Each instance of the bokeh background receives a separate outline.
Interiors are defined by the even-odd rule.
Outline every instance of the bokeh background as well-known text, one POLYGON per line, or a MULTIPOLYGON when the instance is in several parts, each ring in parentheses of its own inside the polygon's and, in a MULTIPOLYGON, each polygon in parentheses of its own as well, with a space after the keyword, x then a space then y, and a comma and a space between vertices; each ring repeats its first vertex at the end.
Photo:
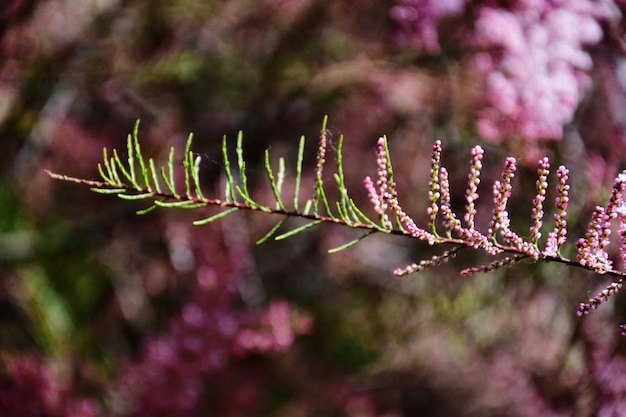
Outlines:
MULTIPOLYGON (((140 118, 139 136, 145 153, 164 163, 170 146, 182 150, 189 131, 194 133, 194 151, 202 157, 201 178, 214 195, 222 191, 220 140, 243 131, 251 188, 260 201, 272 200, 261 162, 264 150, 285 158, 292 177, 299 136, 307 136, 304 183, 312 184, 316 140, 324 115, 329 115, 329 161, 334 163, 337 139, 344 134, 344 162, 348 185, 359 205, 368 206, 363 177, 375 174, 376 138, 388 135, 402 205, 425 225, 431 145, 442 139, 455 204, 462 210, 471 147, 478 144, 486 148, 478 223, 486 229, 491 212, 490 188, 508 154, 520 158, 510 215, 521 236, 528 230, 538 158, 549 155, 554 170, 562 162, 572 170, 567 255, 574 256, 573 241, 583 235, 593 207, 605 200, 623 164, 626 141, 626 72, 623 1, 603 0, 387 0, 169 0, 5 0, 0 9, 0 414, 8 416, 351 416, 626 416, 626 347, 616 325, 626 320, 626 308, 619 295, 583 320, 576 316, 577 306, 610 282, 601 276, 553 264, 525 264, 485 274, 460 278, 461 268, 490 261, 470 252, 449 264, 408 277, 394 278, 393 269, 434 254, 436 249, 402 238, 375 236, 337 255, 325 251, 354 237, 351 231, 327 225, 284 241, 254 245, 278 219, 263 215, 238 213, 201 228, 190 223, 213 212, 158 210, 142 217, 134 214, 145 205, 92 193, 85 187, 50 180, 43 169, 94 180, 103 147, 125 149, 126 136, 140 118)), ((548 194, 548 211, 555 196, 548 194)))

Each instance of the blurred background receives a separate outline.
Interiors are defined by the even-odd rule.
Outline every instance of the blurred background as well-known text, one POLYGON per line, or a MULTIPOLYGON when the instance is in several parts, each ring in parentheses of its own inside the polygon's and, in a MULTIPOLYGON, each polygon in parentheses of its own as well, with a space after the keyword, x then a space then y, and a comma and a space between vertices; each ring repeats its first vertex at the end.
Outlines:
MULTIPOLYGON (((375 236, 335 256, 325 251, 353 239, 352 231, 325 225, 284 241, 254 245, 279 219, 264 215, 239 213, 199 228, 191 223, 215 212, 158 210, 141 217, 134 214, 146 205, 92 193, 86 187, 50 180, 43 169, 94 180, 104 147, 125 152, 126 138, 138 118, 143 152, 163 164, 171 146, 182 151, 188 133, 194 132, 194 151, 202 157, 201 173, 208 195, 223 191, 220 143, 224 134, 232 143, 242 130, 252 192, 261 201, 273 200, 262 166, 264 149, 287 160, 287 173, 293 178, 299 136, 307 136, 302 196, 311 195, 316 141, 324 115, 329 115, 329 163, 336 161, 336 141, 344 134, 344 170, 354 198, 364 208, 368 203, 362 178, 375 174, 375 143, 379 136, 388 135, 401 203, 420 224, 425 225, 431 145, 438 138, 444 143, 443 163, 450 171, 453 203, 462 213, 472 145, 486 148, 477 226, 486 231, 491 216, 491 185, 509 154, 520 160, 510 211, 514 230, 527 237, 539 157, 550 156, 553 171, 562 163, 570 168, 569 240, 564 255, 575 257, 573 242, 584 233, 594 206, 605 201, 623 164, 626 141, 626 43, 622 0, 475 0, 231 0, 227 1, 7 0, 0 7, 0 406, 6 416, 386 416, 626 416, 626 361, 618 324, 626 320, 626 307, 618 295, 583 320, 576 316, 577 306, 611 282, 601 276, 559 265, 523 263, 512 268, 468 277, 458 275, 462 268, 490 261, 480 254, 466 253, 447 265, 403 278, 393 277, 392 270, 439 253, 439 249, 398 237, 375 236)), ((551 173, 544 235, 553 225, 554 177, 551 173)))

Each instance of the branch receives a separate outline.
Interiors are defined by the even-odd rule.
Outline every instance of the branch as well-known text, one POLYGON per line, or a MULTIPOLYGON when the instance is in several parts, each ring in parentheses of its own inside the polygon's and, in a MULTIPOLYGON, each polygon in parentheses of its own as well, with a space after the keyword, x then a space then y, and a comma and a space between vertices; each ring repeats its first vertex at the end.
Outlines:
POLYGON ((248 189, 242 132, 238 134, 236 142, 236 169, 231 168, 226 137, 222 141, 222 155, 226 185, 222 198, 208 198, 204 196, 199 178, 200 157, 191 152, 193 135, 189 135, 182 160, 184 190, 177 189, 175 171, 175 150, 171 147, 166 165, 157 168, 154 159, 143 157, 138 138, 138 121, 127 141, 127 157, 124 161, 114 149, 111 156, 103 148, 103 162, 97 166, 102 181, 81 179, 46 171, 52 178, 88 186, 96 193, 113 194, 125 200, 148 200, 151 205, 137 214, 145 214, 157 208, 194 209, 213 206, 223 209, 219 213, 193 222, 194 225, 204 225, 243 209, 283 216, 281 220, 256 243, 262 243, 271 238, 278 240, 288 238, 322 224, 328 223, 365 231, 362 236, 328 251, 332 253, 341 251, 376 233, 386 233, 425 241, 430 245, 447 245, 453 247, 432 257, 395 270, 397 276, 412 274, 447 262, 463 249, 479 250, 498 258, 487 264, 465 269, 460 274, 467 275, 507 267, 523 260, 555 262, 618 278, 601 293, 580 306, 578 315, 585 315, 618 291, 626 272, 615 269, 605 249, 610 242, 612 222, 619 221, 620 254, 623 264, 626 259, 626 203, 622 200, 626 185, 626 174, 622 173, 615 180, 610 198, 605 205, 596 207, 585 237, 578 239, 576 260, 564 257, 560 250, 567 237, 567 209, 569 198, 568 169, 561 165, 556 171, 557 182, 553 216, 556 224, 542 244, 541 239, 550 165, 548 158, 539 159, 538 178, 536 184, 537 193, 532 202, 530 239, 526 240, 511 229, 507 206, 513 190, 513 181, 517 167, 515 158, 506 158, 501 178, 492 185, 493 201, 492 220, 486 233, 479 231, 475 225, 477 193, 484 151, 479 145, 472 149, 465 200, 465 212, 459 216, 452 209, 448 170, 441 164, 442 143, 438 141, 433 145, 428 196, 427 227, 422 229, 400 204, 386 136, 378 140, 376 153, 377 171, 374 179, 366 176, 364 183, 373 211, 379 216, 372 220, 351 198, 345 183, 343 167, 343 135, 339 138, 336 164, 333 175, 338 201, 330 201, 325 193, 323 176, 328 169, 326 159, 327 143, 326 118, 324 118, 317 148, 313 198, 302 201, 300 194, 305 138, 300 137, 293 195, 285 197, 282 188, 286 172, 284 158, 279 159, 277 172, 271 167, 269 150, 264 153, 265 172, 275 202, 270 206, 256 201, 248 189), (294 217, 309 220, 305 225, 279 233, 287 219, 294 217))

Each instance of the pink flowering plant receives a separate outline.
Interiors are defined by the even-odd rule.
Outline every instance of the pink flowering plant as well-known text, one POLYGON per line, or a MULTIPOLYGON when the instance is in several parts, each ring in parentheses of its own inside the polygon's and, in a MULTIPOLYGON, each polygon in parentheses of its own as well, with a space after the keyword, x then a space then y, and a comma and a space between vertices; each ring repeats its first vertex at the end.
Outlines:
POLYGON ((149 200, 151 205, 137 214, 145 214, 157 208, 198 209, 213 206, 221 209, 218 213, 192 222, 196 225, 204 225, 241 210, 254 211, 283 216, 281 220, 257 242, 262 243, 271 238, 282 240, 319 225, 329 223, 364 231, 360 236, 328 251, 332 253, 344 250, 376 233, 396 235, 424 241, 429 245, 447 247, 442 253, 395 270, 395 276, 405 276, 440 265, 454 258, 462 250, 481 251, 493 258, 492 262, 463 269, 460 274, 467 275, 499 269, 526 260, 532 261, 557 262, 614 277, 614 281, 597 295, 579 306, 578 316, 586 315, 619 291, 626 273, 615 265, 608 252, 614 222, 618 224, 620 264, 626 260, 626 203, 623 196, 626 185, 626 174, 622 173, 614 180, 610 196, 605 205, 596 207, 585 235, 576 241, 576 258, 565 257, 562 250, 567 240, 567 213, 569 198, 568 169, 562 165, 557 168, 552 228, 543 239, 546 198, 549 189, 550 161, 546 156, 538 161, 536 188, 528 231, 521 234, 512 229, 508 207, 518 163, 514 157, 506 157, 500 179, 493 183, 491 220, 485 233, 477 227, 477 202, 484 151, 479 145, 472 148, 463 214, 457 213, 453 208, 448 170, 442 165, 442 142, 436 141, 432 149, 428 193, 427 224, 423 228, 403 207, 399 198, 387 140, 384 136, 377 141, 376 152, 377 171, 374 178, 367 176, 364 183, 375 219, 367 214, 368 210, 360 208, 350 196, 345 183, 342 149, 343 137, 338 140, 335 171, 332 176, 336 187, 336 199, 329 198, 325 188, 328 165, 326 155, 329 146, 325 118, 318 142, 312 198, 301 200, 301 185, 305 138, 300 138, 293 191, 289 205, 284 199, 283 185, 286 178, 285 160, 281 158, 276 173, 271 165, 269 152, 265 151, 265 172, 275 200, 272 206, 255 200, 248 190, 246 164, 243 152, 243 136, 239 134, 235 148, 237 169, 233 173, 225 136, 221 145, 226 186, 222 198, 209 198, 204 195, 200 182, 199 169, 201 158, 191 151, 192 134, 187 141, 182 162, 183 187, 178 187, 174 148, 170 150, 167 163, 158 169, 154 160, 143 157, 138 139, 138 122, 127 142, 127 156, 124 160, 116 149, 110 157, 105 147, 103 151, 103 163, 98 165, 101 181, 86 180, 48 172, 51 177, 90 186, 96 193, 113 194, 125 200, 149 200), (286 231, 280 230, 290 217, 304 219, 304 224, 286 231))
POLYGON ((616 326, 626 322, 624 298, 612 296, 623 286, 625 232, 619 180, 626 156, 625 0, 434 0, 163 2, 79 2, 8 1, 1 10, 0 121, 3 136, 0 232, 2 340, 0 351, 0 408, 6 415, 87 416, 324 415, 373 416, 392 411, 401 415, 626 415, 624 342, 616 326), (51 181, 42 168, 74 177, 81 185, 51 181), (334 115, 318 146, 314 140, 324 113, 334 115), (130 138, 128 150, 125 135, 137 117, 149 123, 130 138), (223 156, 212 132, 228 133, 223 156), (280 240, 254 248, 250 240, 280 240), (195 133, 183 155, 187 128, 195 133), (291 135, 307 131, 306 144, 291 135), (153 213, 128 218, 138 208, 153 213), (344 252, 326 257, 325 249, 344 252), (234 138, 241 127, 247 137, 234 138))
POLYGON ((459 43, 483 85, 484 95, 476 113, 475 130, 485 139, 499 144, 513 138, 521 138, 528 144, 544 140, 559 140, 563 135, 563 126, 571 121, 577 108, 591 84, 589 72, 594 62, 588 48, 599 44, 603 37, 602 24, 612 24, 620 19, 619 2, 608 0, 576 0, 561 2, 552 0, 492 2, 469 2, 465 0, 398 0, 389 13, 397 28, 395 38, 397 44, 414 46, 428 54, 438 53, 447 46, 457 50, 459 43), (440 36, 444 31, 437 29, 447 20, 452 22, 447 26, 448 42, 440 36))

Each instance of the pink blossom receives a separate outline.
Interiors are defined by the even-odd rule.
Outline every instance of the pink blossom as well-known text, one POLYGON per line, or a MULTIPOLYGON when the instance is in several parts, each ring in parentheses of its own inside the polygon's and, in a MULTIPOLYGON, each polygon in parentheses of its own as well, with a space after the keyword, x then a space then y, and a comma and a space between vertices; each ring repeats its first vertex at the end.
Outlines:
POLYGON ((243 415, 256 406, 262 387, 257 384, 255 370, 248 370, 242 362, 252 353, 271 354, 288 350, 292 345, 295 335, 307 331, 309 326, 298 324, 297 316, 285 301, 273 301, 264 309, 245 309, 239 310, 232 308, 238 297, 232 270, 227 267, 223 256, 214 264, 216 248, 210 248, 199 253, 202 263, 197 270, 195 286, 192 297, 182 308, 180 315, 174 318, 166 331, 149 338, 140 357, 122 367, 114 395, 116 407, 128 415, 181 416, 205 415, 208 411, 225 416, 233 406, 237 413, 228 415, 243 415), (218 395, 209 403, 205 402, 207 395, 218 395), (225 383, 217 387, 212 381, 218 379, 225 383))
POLYGON ((475 228, 475 222, 474 222, 476 214, 475 202, 479 196, 477 190, 480 183, 480 174, 482 167, 482 160, 484 152, 480 146, 476 146, 471 150, 472 156, 470 172, 468 175, 468 187, 466 191, 466 212, 464 215, 464 219, 471 231, 475 228))
POLYGON ((10 358, 6 375, 0 375, 0 408, 3 416, 34 416, 67 417, 96 417, 101 415, 99 408, 94 401, 87 399, 74 401, 70 398, 71 388, 68 384, 55 376, 48 365, 31 356, 18 356, 10 358))
POLYGON ((466 6, 467 0, 402 0, 390 10, 390 17, 401 27, 396 36, 398 43, 411 43, 415 44, 429 52, 437 52, 440 48, 437 28, 440 21, 445 17, 454 16, 461 14, 466 6))
POLYGON ((559 255, 559 248, 566 242, 567 232, 567 223, 566 218, 569 201, 569 192, 568 177, 569 171, 565 166, 561 165, 556 171, 556 175, 559 182, 557 186, 557 196, 555 199, 555 205, 557 210, 554 214, 555 226, 553 230, 549 233, 544 252, 544 255, 549 256, 555 256, 559 255))
POLYGON ((516 0, 508 2, 477 2, 471 11, 464 0, 399 0, 391 10, 390 15, 398 27, 398 43, 411 43, 430 53, 437 53, 441 48, 438 27, 442 19, 453 19, 455 29, 463 34, 465 50, 484 90, 483 97, 479 99, 475 128, 483 138, 498 143, 511 138, 521 138, 529 142, 561 139, 564 125, 570 122, 591 81, 588 73, 593 63, 587 48, 597 44, 604 38, 601 23, 615 21, 621 16, 613 0, 516 0))
POLYGON ((474 68, 484 77, 486 89, 484 107, 479 111, 476 126, 478 133, 486 139, 499 142, 508 137, 518 136, 530 141, 561 138, 563 125, 570 121, 590 82, 587 72, 592 66, 591 56, 582 48, 597 43, 603 38, 599 20, 617 17, 609 1, 578 0, 567 2, 546 1, 516 2, 507 10, 497 7, 483 6, 479 9, 474 31, 470 37, 470 44, 482 51, 474 56, 474 68), (491 59, 486 58, 486 54, 492 55, 491 59))

